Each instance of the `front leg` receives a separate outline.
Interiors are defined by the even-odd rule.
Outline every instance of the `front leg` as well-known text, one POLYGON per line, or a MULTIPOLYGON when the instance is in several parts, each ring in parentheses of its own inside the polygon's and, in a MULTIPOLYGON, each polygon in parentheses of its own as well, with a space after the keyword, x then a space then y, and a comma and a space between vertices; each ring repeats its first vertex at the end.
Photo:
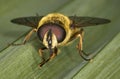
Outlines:
POLYGON ((42 61, 39 65, 41 68, 44 63, 45 65, 45 59, 43 55, 43 50, 47 49, 45 46, 44 48, 40 48, 39 50, 39 54, 42 59, 42 61))
POLYGON ((38 65, 41 67, 46 63, 52 59, 56 56, 57 56, 58 49, 56 47, 54 48, 52 53, 51 53, 49 58, 46 60, 45 59, 43 56, 43 52, 42 51, 48 48, 45 48, 47 47, 39 49, 39 53, 42 58, 42 62, 38 65))

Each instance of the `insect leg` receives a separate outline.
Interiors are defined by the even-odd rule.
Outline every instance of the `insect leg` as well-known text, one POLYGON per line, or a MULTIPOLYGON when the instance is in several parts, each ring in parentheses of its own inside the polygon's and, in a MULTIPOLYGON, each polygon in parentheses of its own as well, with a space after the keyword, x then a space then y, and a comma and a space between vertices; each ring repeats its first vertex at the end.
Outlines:
POLYGON ((78 45, 78 50, 80 55, 84 60, 89 61, 92 59, 86 57, 88 56, 83 50, 83 42, 84 30, 82 28, 78 34, 76 35, 81 38, 80 39, 78 45))
POLYGON ((20 45, 24 45, 30 38, 34 31, 35 33, 36 31, 36 29, 32 29, 25 37, 22 43, 14 44, 10 44, 14 46, 20 45))
POLYGON ((49 60, 53 59, 56 55, 57 57, 58 50, 56 46, 54 49, 54 52, 50 55, 49 60))
POLYGON ((54 51, 54 52, 57 57, 58 52, 58 48, 56 47, 55 46, 54 51))
POLYGON ((54 57, 57 55, 53 52, 50 56, 46 61, 47 62, 54 58, 54 57))
POLYGON ((39 54, 42 59, 42 61, 39 65, 41 68, 42 66, 43 65, 46 63, 44 56, 43 58, 43 52, 42 51, 48 48, 45 47, 40 49, 39 50, 39 54))
POLYGON ((57 55, 58 49, 55 47, 53 50, 55 51, 51 53, 49 58, 46 60, 45 59, 43 56, 43 54, 42 50, 46 49, 47 48, 41 49, 39 50, 40 56, 41 56, 43 61, 41 62, 39 66, 41 67, 46 63, 51 60, 57 55))

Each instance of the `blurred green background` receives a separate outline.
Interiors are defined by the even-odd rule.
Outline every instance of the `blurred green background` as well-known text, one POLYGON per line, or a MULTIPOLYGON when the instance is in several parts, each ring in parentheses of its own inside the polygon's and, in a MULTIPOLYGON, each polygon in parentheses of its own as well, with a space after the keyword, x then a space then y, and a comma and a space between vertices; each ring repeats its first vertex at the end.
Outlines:
POLYGON ((71 78, 78 79, 119 79, 120 77, 119 72, 120 74, 120 66, 119 68, 120 62, 120 40, 120 25, 119 27, 120 19, 120 11, 119 9, 120 5, 120 1, 118 0, 67 0, 61 1, 63 0, 1 0, 0 3, 0 79, 73 79, 71 78), (56 58, 46 64, 40 69, 38 65, 41 61, 41 59, 38 54, 38 49, 42 46, 37 38, 36 34, 33 35, 31 39, 26 45, 22 46, 8 46, 8 44, 16 42, 22 42, 23 39, 26 34, 31 28, 25 26, 21 26, 14 24, 10 23, 10 20, 17 17, 30 16, 34 16, 37 14, 41 15, 45 15, 54 12, 59 12, 66 15, 88 16, 106 18, 111 20, 111 23, 104 25, 94 26, 84 28, 85 32, 84 43, 84 51, 91 54, 91 56, 94 56, 93 62, 87 62, 82 59, 79 55, 76 48, 76 44, 78 43, 78 40, 72 41, 74 42, 68 45, 69 46, 64 46, 60 48, 60 52, 61 52, 56 58))

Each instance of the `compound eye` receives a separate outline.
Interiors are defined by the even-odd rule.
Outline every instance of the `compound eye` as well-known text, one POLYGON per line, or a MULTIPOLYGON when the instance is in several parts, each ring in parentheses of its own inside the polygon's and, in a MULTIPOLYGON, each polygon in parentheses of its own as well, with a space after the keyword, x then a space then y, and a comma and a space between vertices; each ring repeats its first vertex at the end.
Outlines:
POLYGON ((43 25, 38 29, 37 33, 40 40, 43 41, 44 36, 47 31, 51 29, 52 33, 54 33, 57 38, 58 43, 63 41, 65 39, 66 33, 64 28, 58 24, 52 23, 48 23, 43 25))

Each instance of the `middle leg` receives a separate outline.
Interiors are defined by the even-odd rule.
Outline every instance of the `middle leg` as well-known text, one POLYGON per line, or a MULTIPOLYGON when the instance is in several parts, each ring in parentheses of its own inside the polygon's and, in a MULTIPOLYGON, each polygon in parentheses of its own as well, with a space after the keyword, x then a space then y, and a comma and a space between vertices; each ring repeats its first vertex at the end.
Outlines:
POLYGON ((74 39, 79 37, 79 42, 77 46, 77 48, 79 52, 80 55, 84 60, 89 61, 92 59, 88 58, 88 54, 86 54, 83 50, 83 39, 84 35, 84 31, 81 27, 81 29, 73 35, 69 41, 69 42, 73 40, 74 40, 74 39))
POLYGON ((75 35, 77 35, 78 38, 79 36, 79 42, 77 48, 78 46, 78 50, 80 55, 84 60, 89 61, 92 59, 90 58, 88 58, 88 54, 86 54, 83 50, 83 42, 84 30, 82 28, 79 33, 75 35))

